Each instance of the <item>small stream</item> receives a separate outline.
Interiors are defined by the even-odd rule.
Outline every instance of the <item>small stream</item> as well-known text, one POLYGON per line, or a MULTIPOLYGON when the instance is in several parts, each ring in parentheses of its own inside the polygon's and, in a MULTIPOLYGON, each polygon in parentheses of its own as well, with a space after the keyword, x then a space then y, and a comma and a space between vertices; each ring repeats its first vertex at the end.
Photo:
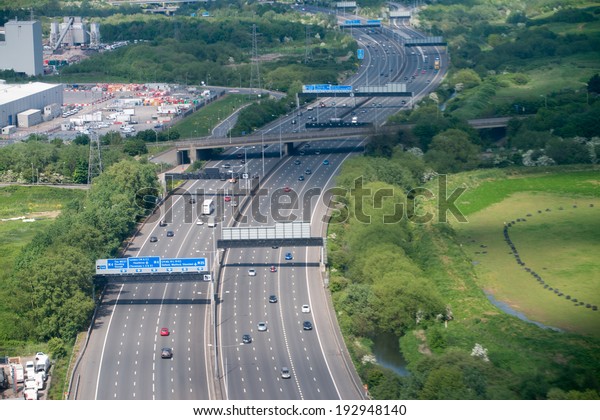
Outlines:
POLYGON ((507 304, 501 301, 495 299, 495 298, 491 293, 485 292, 485 294, 489 301, 495 306, 507 314, 515 316, 520 319, 526 322, 534 324, 541 328, 553 330, 558 332, 562 332, 562 330, 558 328, 545 325, 539 322, 534 321, 529 319, 522 313, 514 309, 507 304))
POLYGON ((400 376, 407 376, 411 374, 406 368, 406 362, 402 355, 399 346, 399 341, 397 337, 391 334, 380 335, 373 339, 373 352, 379 365, 392 370, 400 376))

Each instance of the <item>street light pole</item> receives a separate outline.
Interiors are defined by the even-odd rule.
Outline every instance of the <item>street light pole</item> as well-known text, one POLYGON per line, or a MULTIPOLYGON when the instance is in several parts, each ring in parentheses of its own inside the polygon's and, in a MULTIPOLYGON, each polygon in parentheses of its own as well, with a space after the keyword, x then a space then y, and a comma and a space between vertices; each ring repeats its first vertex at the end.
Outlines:
POLYGON ((261 183, 264 179, 265 173, 265 156, 264 149, 265 151, 264 142, 264 131, 261 130, 261 139, 262 157, 262 172, 261 183))

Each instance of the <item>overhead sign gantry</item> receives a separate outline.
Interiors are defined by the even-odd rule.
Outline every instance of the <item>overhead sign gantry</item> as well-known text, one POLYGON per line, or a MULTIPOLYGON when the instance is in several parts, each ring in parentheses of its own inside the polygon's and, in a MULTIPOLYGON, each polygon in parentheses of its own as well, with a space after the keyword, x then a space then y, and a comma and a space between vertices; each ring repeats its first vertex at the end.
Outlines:
POLYGON ((100 259, 96 261, 96 275, 117 275, 159 273, 193 273, 195 274, 208 272, 206 258, 162 258, 158 256, 146 256, 142 257, 134 257, 110 259, 100 259))

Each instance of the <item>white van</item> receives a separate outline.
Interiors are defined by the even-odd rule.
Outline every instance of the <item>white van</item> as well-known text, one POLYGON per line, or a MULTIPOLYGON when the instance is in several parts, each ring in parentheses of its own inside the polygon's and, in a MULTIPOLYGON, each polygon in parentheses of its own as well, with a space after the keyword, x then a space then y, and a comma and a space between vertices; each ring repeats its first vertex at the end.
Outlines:
POLYGON ((207 226, 210 228, 216 227, 216 221, 214 216, 212 216, 208 218, 207 226))

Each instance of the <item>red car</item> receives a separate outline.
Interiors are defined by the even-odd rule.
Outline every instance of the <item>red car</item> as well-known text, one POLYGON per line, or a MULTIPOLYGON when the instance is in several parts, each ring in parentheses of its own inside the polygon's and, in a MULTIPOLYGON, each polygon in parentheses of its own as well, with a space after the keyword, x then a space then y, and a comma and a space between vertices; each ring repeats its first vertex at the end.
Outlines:
POLYGON ((270 268, 270 272, 277 272, 277 270, 276 266, 272 265, 270 268))
POLYGON ((170 333, 168 328, 164 327, 162 329, 161 327, 160 334, 162 336, 169 336, 170 333))
POLYGON ((290 192, 291 190, 292 189, 288 186, 287 185, 284 189, 285 192, 290 192))
POLYGON ((230 202, 231 200, 231 196, 225 196, 224 199, 225 202, 230 202))

